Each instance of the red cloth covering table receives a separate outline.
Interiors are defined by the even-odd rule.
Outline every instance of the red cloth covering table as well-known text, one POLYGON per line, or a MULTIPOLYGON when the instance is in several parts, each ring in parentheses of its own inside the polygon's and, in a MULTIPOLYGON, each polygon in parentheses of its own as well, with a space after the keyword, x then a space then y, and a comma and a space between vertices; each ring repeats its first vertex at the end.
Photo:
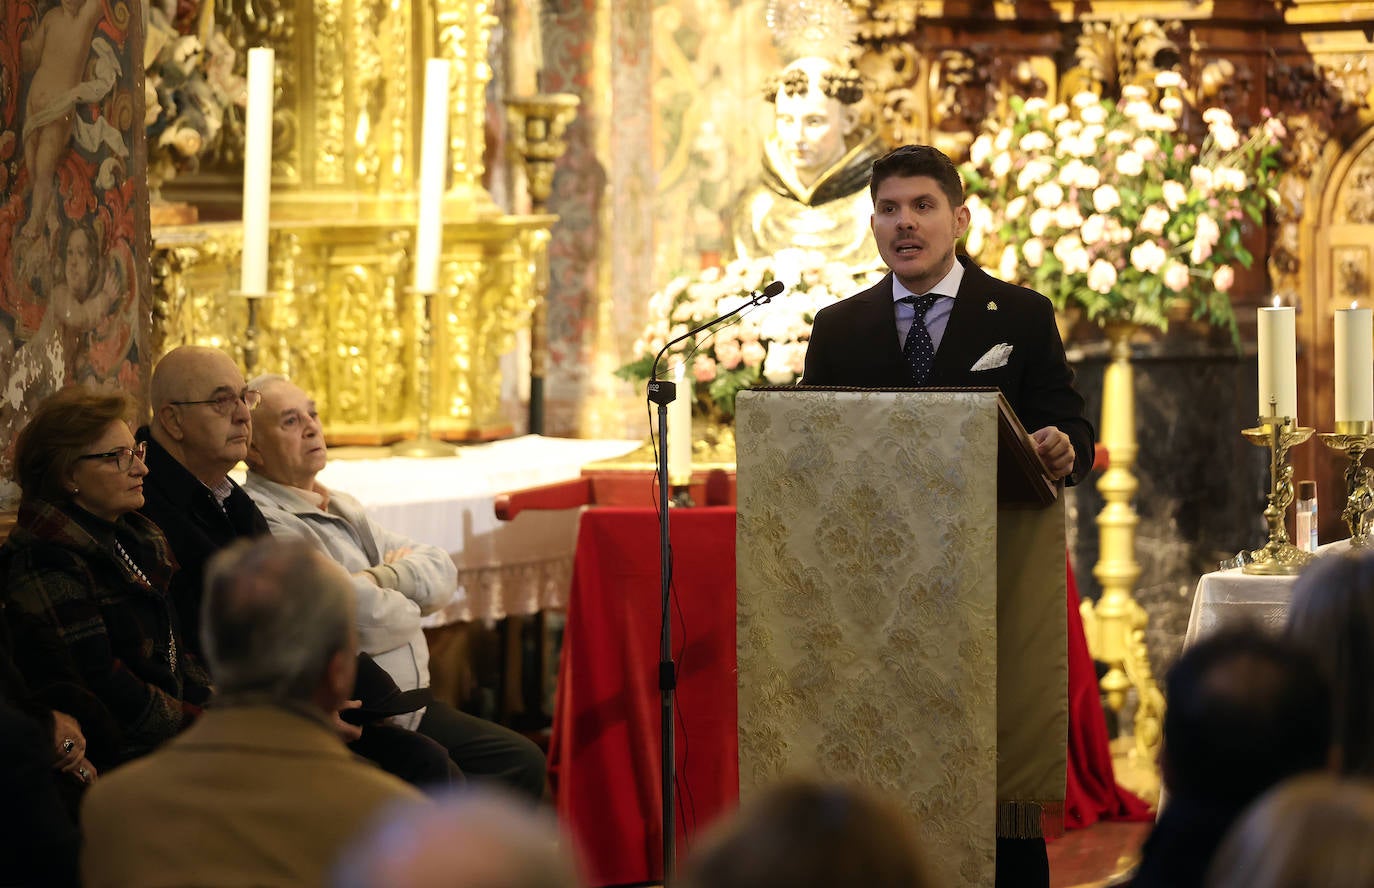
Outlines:
MULTIPOLYGON (((647 508, 595 507, 582 512, 559 671, 549 765, 558 813, 577 841, 591 886, 661 881, 660 697, 657 682, 660 596, 658 526, 655 510, 647 508)), ((677 827, 679 858, 685 857, 701 830, 737 804, 738 784, 735 630, 735 511, 733 506, 671 510, 670 533, 674 554, 673 648, 679 676, 677 699, 677 827)), ((1071 572, 1068 593, 1070 727, 1066 827, 1082 827, 1101 819, 1149 819, 1148 806, 1116 785, 1096 682, 1077 612, 1077 592, 1071 572)))
MULTIPOLYGON (((580 522, 558 680, 549 767, 560 819, 573 831, 593 886, 662 880, 660 697, 657 681, 660 644, 660 562, 658 521, 654 509, 603 507, 584 510, 580 522)), ((679 855, 686 853, 697 830, 736 806, 738 783, 735 654, 735 509, 729 506, 671 510, 670 533, 674 556, 673 650, 679 677, 676 699, 677 825, 679 855)))

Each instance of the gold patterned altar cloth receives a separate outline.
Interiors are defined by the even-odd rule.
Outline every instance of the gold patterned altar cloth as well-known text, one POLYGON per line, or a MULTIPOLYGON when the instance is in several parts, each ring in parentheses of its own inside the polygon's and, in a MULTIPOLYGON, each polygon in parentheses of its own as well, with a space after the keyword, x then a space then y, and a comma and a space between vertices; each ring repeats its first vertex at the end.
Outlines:
POLYGON ((1062 506, 1010 514, 1006 539, 999 546, 997 394, 984 392, 843 392, 803 390, 741 393, 737 406, 739 747, 741 796, 788 773, 809 773, 871 785, 894 797, 914 815, 930 858, 943 869, 940 885, 991 885, 996 834, 1039 835, 1041 806, 1062 810, 1067 724, 1062 506), (1032 541, 1031 561, 1003 549, 1032 541))

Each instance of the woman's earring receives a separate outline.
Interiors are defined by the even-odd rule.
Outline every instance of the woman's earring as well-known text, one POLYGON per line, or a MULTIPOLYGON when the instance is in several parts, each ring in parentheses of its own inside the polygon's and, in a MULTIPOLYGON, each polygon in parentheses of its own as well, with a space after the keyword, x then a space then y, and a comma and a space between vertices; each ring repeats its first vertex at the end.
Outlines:
POLYGON ((72 494, 75 495, 79 494, 79 487, 73 487, 72 490, 72 494))

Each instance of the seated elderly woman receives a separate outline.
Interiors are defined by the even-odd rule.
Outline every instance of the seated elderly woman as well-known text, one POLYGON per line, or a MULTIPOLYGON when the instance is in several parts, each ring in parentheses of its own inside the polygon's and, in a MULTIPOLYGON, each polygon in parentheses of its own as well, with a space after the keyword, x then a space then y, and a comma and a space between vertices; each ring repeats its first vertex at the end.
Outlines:
POLYGON ((112 716, 121 738, 113 760, 120 761, 143 755, 190 724, 210 694, 209 677, 185 651, 167 585, 176 567, 160 529, 135 511, 143 504, 142 479, 148 472, 127 420, 132 410, 127 397, 73 385, 44 400, 16 440, 15 463, 21 498, 16 526, 0 551, 0 575, 6 618, 15 637, 14 661, 32 687, 70 682, 87 688, 112 716), (59 643, 53 652, 27 644, 36 626, 53 634, 59 643))
MULTIPOLYGON (((249 387, 262 393, 252 415, 252 438, 248 453, 249 472, 243 487, 258 505, 274 535, 300 537, 310 541, 349 571, 354 581, 360 648, 386 670, 402 691, 414 691, 429 686, 428 647, 420 622, 422 616, 442 608, 456 592, 456 568, 446 551, 392 533, 372 522, 359 502, 343 492, 326 489, 316 478, 327 462, 327 449, 315 403, 303 390, 278 374, 251 379, 249 387)), ((433 739, 446 748, 453 763, 468 777, 493 779, 535 798, 543 797, 546 761, 535 744, 513 731, 462 712, 441 701, 434 701, 419 712, 396 717, 396 723, 433 739)))
POLYGON ((1369 690, 1374 683, 1374 551, 1353 550, 1323 556, 1303 571, 1292 588, 1285 634, 1311 654, 1332 688, 1333 732, 1341 773, 1374 779, 1374 698, 1369 690))

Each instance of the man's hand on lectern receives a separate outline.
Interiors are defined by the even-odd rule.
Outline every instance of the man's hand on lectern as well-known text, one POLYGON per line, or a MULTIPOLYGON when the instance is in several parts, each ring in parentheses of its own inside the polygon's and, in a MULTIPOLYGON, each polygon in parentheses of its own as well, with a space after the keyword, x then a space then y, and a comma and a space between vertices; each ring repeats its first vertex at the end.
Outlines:
POLYGON ((1056 427, 1050 426, 1035 431, 1031 436, 1035 444, 1037 452, 1052 478, 1056 480, 1062 479, 1072 471, 1075 459, 1075 453, 1069 437, 1056 427))

